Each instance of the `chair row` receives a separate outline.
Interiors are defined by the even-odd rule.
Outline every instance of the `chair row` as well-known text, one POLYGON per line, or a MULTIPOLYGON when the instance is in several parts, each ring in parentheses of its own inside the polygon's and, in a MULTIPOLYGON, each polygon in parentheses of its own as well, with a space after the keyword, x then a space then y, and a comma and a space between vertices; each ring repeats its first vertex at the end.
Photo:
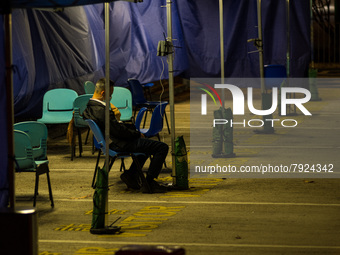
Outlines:
MULTIPOLYGON (((49 91, 45 93, 43 100, 43 111, 42 118, 38 119, 38 121, 46 124, 58 124, 69 123, 69 129, 72 128, 69 138, 71 145, 71 161, 75 157, 76 149, 76 136, 78 137, 79 151, 79 156, 81 156, 83 150, 82 145, 81 129, 88 128, 88 126, 82 117, 82 113, 85 109, 88 102, 94 92, 95 86, 91 81, 84 82, 84 87, 86 94, 78 96, 77 92, 70 89, 61 88, 49 90, 49 91)), ((129 121, 133 123, 138 109, 146 108, 143 129, 145 128, 145 123, 148 111, 152 113, 156 106, 167 101, 147 101, 144 96, 143 89, 138 80, 134 79, 129 79, 128 82, 131 90, 123 87, 115 87, 114 91, 111 98, 111 103, 117 107, 121 113, 121 121, 129 121)), ((164 110, 164 114, 169 133, 170 133, 166 112, 164 110)), ((86 141, 87 142, 89 133, 87 133, 86 141)), ((150 87, 149 83, 147 86, 150 87)))

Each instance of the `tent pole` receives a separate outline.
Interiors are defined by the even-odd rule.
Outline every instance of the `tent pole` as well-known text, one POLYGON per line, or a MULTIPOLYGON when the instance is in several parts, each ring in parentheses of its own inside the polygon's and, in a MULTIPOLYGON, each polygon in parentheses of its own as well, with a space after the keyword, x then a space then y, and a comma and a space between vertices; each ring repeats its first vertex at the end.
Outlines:
POLYGON ((313 4, 313 0, 310 0, 310 22, 311 38, 311 68, 313 69, 315 68, 314 57, 314 32, 313 19, 314 21, 313 14, 313 7, 312 9, 313 4))
MULTIPOLYGON (((224 84, 225 73, 224 72, 224 36, 223 17, 223 0, 219 0, 219 11, 220 29, 220 52, 221 70, 221 84, 224 84)), ((224 88, 223 90, 222 88, 222 94, 221 98, 222 104, 222 108, 224 108, 225 100, 224 88)))
POLYGON ((291 77, 290 76, 290 0, 286 0, 286 27, 287 44, 286 61, 287 61, 286 64, 287 78, 291 77))
MULTIPOLYGON (((109 92, 110 90, 110 37, 109 39, 110 32, 109 28, 110 28, 109 20, 110 22, 109 11, 110 5, 107 1, 107 3, 104 3, 105 13, 105 93, 105 100, 106 104, 105 111, 105 141, 106 145, 105 150, 105 166, 107 173, 109 170, 109 147, 110 123, 109 119, 110 113, 109 115, 110 103, 110 96, 111 96, 109 92)), ((107 215, 108 209, 108 196, 106 196, 105 217, 105 224, 107 227, 108 223, 108 219, 107 215)))
POLYGON ((258 27, 258 39, 261 45, 260 44, 259 53, 259 61, 260 69, 261 87, 261 92, 262 94, 266 92, 266 90, 264 80, 264 69, 263 50, 263 45, 262 26, 262 7, 261 0, 258 0, 257 5, 257 9, 258 27))
MULTIPOLYGON (((264 49, 262 27, 262 4, 261 0, 257 0, 257 7, 258 29, 258 40, 257 45, 259 53, 259 63, 261 90, 261 97, 262 109, 267 109, 267 107, 271 105, 271 93, 267 93, 265 82, 264 67, 264 49)), ((255 130, 256 133, 269 134, 275 133, 274 132, 274 127, 270 125, 268 125, 267 119, 273 119, 272 114, 268 114, 270 115, 265 115, 263 116, 263 120, 265 124, 263 127, 263 130, 259 131, 255 130)))
POLYGON ((8 14, 4 15, 5 19, 5 36, 6 40, 5 44, 6 72, 6 81, 7 115, 7 127, 8 141, 7 139, 8 147, 8 171, 9 193, 9 204, 11 209, 15 210, 15 180, 14 155, 14 142, 13 125, 14 121, 13 92, 13 80, 12 63, 13 59, 12 52, 12 16, 10 11, 8 14))
POLYGON ((172 160, 172 168, 173 184, 175 185, 176 180, 175 175, 176 177, 175 160, 175 116, 174 95, 174 87, 173 66, 173 54, 172 49, 173 51, 172 42, 172 1, 175 1, 173 0, 167 0, 167 5, 166 3, 167 9, 167 40, 170 44, 170 48, 171 52, 167 55, 168 61, 169 84, 169 93, 170 111, 171 133, 171 138, 172 160))

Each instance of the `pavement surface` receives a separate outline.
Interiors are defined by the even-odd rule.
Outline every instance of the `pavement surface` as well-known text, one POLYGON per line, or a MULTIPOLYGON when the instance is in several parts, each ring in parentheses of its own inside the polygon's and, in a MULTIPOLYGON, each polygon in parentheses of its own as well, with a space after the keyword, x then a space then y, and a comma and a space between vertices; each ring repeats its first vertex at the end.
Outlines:
MULTIPOLYGON (((125 184, 120 181, 120 161, 116 161, 109 175, 108 225, 115 221, 114 225, 122 228, 121 233, 110 235, 94 235, 89 232, 92 220, 93 200, 94 191, 91 186, 97 153, 92 154, 90 142, 85 147, 81 158, 77 146, 76 159, 70 161, 70 149, 64 133, 57 135, 52 130, 48 142, 48 155, 55 208, 50 207, 47 185, 43 175, 40 179, 39 194, 36 208, 38 216, 38 246, 40 255, 113 254, 122 247, 130 244, 178 246, 183 247, 188 255, 220 254, 290 254, 340 254, 340 86, 334 85, 319 87, 319 95, 323 101, 307 102, 306 107, 312 112, 313 116, 296 116, 299 122, 298 127, 287 129, 277 126, 275 134, 265 135, 255 134, 251 128, 236 127, 234 131, 235 158, 227 159, 211 159, 211 164, 230 164, 237 167, 270 164, 274 165, 309 164, 309 169, 313 165, 319 164, 333 170, 332 176, 327 179, 327 172, 320 178, 313 178, 313 172, 306 177, 281 178, 277 175, 270 175, 259 178, 248 177, 234 179, 229 173, 217 178, 212 174, 189 179, 189 190, 173 191, 163 194, 143 194, 138 191, 127 190, 125 184)), ((189 151, 197 152, 199 150, 190 147, 190 106, 189 99, 176 103, 176 135, 183 135, 189 151)), ((16 175, 16 186, 17 206, 31 207, 35 174, 21 173, 16 175)), ((165 168, 160 176, 159 182, 172 183, 171 170, 165 168)), ((161 135, 161 140, 170 144, 170 137, 165 127, 161 135)), ((170 154, 167 159, 168 168, 172 167, 170 154)), ((205 155, 210 153, 208 149, 200 149, 205 155)), ((83 131, 83 141, 87 134, 83 131)), ((100 165, 104 162, 102 156, 100 165)))

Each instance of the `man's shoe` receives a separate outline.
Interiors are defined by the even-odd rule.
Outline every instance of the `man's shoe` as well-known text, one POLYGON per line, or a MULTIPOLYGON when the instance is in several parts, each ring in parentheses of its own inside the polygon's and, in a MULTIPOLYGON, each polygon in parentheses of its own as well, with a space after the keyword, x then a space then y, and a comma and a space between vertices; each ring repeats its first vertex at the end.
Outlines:
POLYGON ((122 181, 126 184, 128 188, 136 190, 138 190, 142 187, 141 186, 138 181, 138 179, 135 179, 133 175, 127 174, 125 171, 120 177, 122 181))
POLYGON ((148 187, 149 185, 150 191, 146 185, 146 184, 143 185, 141 191, 142 189, 142 193, 166 193, 167 191, 167 187, 159 184, 159 183, 154 180, 150 181, 152 182, 148 182, 148 187))

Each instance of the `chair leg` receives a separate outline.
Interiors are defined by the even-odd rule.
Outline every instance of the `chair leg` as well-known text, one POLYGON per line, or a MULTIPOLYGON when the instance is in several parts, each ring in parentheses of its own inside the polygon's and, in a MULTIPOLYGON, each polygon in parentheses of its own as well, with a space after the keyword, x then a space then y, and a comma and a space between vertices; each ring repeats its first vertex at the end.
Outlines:
POLYGON ((85 146, 87 144, 90 132, 90 131, 89 127, 88 129, 85 141, 85 146))
POLYGON ((126 170, 125 165, 124 158, 121 158, 121 162, 120 171, 121 172, 126 170))
POLYGON ((113 157, 112 156, 110 163, 109 161, 109 166, 108 171, 109 173, 111 169, 113 164, 115 161, 117 157, 117 156, 113 157))
POLYGON ((78 138, 79 152, 79 156, 80 158, 83 150, 82 149, 82 140, 81 135, 81 131, 78 127, 77 131, 78 129, 78 138))
POLYGON ((48 185, 49 192, 49 196, 51 203, 51 207, 54 208, 54 204, 52 191, 50 179, 49 173, 49 169, 47 173, 46 172, 48 185))
POLYGON ((164 112, 164 114, 167 126, 168 130, 169 135, 170 133, 170 129, 168 121, 166 112, 164 112))
POLYGON ((73 161, 75 154, 75 146, 76 148, 75 142, 75 138, 73 135, 71 145, 70 151, 71 149, 71 161, 73 161))
POLYGON ((95 139, 92 133, 92 154, 93 156, 95 151, 94 140, 95 139))
POLYGON ((39 174, 37 170, 36 173, 35 188, 34 194, 33 207, 37 206, 36 205, 36 198, 38 194, 39 180, 39 174))
POLYGON ((52 191, 51 184, 50 180, 48 163, 45 163, 38 165, 36 169, 36 179, 35 188, 34 201, 33 205, 35 208, 36 202, 36 196, 38 195, 39 177, 41 175, 46 173, 47 177, 48 188, 49 192, 49 198, 51 202, 51 207, 54 208, 54 204, 52 191))
POLYGON ((97 157, 97 159, 95 169, 93 178, 92 183, 92 188, 95 188, 95 182, 97 171, 98 166, 101 153, 101 151, 100 149, 97 157))
POLYGON ((146 121, 148 112, 148 109, 145 113, 144 119, 143 128, 145 128, 146 121))

